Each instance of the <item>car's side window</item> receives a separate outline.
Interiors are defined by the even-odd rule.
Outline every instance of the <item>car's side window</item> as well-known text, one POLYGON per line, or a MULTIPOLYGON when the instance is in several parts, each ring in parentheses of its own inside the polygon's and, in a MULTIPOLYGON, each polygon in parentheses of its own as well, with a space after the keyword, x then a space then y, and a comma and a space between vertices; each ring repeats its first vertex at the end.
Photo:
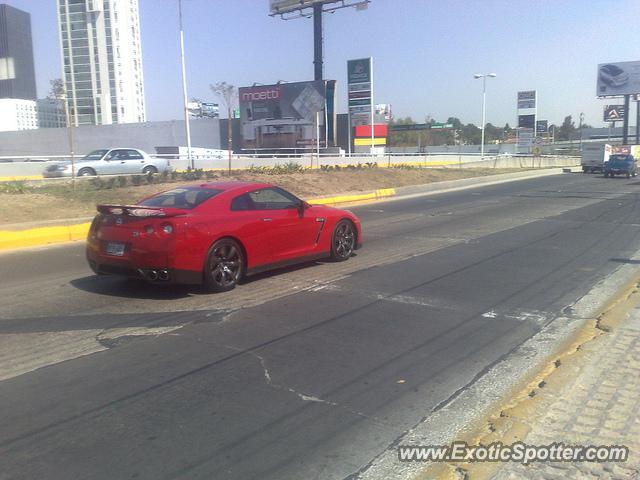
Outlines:
POLYGON ((233 199, 231 203, 231 211, 240 211, 253 210, 254 206, 249 194, 243 194, 233 199))
POLYGON ((126 150, 114 150, 107 155, 107 159, 114 160, 124 160, 128 159, 128 156, 126 150))
POLYGON ((127 150, 128 159, 131 160, 138 160, 143 159, 143 157, 138 151, 134 150, 127 150))
POLYGON ((266 188, 251 192, 248 194, 256 209, 261 210, 279 210, 292 208, 296 208, 298 203, 297 199, 295 197, 280 189, 274 188, 266 188))

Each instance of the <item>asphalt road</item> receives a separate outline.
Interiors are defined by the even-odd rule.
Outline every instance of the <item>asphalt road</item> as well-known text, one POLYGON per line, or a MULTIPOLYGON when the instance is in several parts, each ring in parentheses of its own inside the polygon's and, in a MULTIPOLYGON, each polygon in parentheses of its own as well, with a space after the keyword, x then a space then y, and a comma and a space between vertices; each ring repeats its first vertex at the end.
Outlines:
POLYGON ((80 244, 0 255, 0 479, 128 479, 341 479, 358 473, 374 458, 560 314, 570 314, 570 305, 640 249, 639 181, 568 174, 353 208, 363 221, 365 248, 345 264, 316 263, 261 276, 226 294, 212 295, 190 288, 162 289, 120 279, 91 276, 80 244))

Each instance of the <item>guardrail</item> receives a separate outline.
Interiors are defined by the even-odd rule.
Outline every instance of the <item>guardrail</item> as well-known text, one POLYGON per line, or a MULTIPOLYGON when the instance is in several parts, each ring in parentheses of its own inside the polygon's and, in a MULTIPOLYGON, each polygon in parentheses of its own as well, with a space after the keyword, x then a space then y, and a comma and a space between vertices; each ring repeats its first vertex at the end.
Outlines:
MULTIPOLYGON (((231 159, 231 170, 245 170, 257 167, 270 167, 292 163, 307 169, 319 169, 325 167, 344 167, 371 164, 381 168, 404 166, 424 168, 471 168, 476 167, 499 168, 536 168, 570 166, 578 165, 580 161, 579 157, 574 157, 547 155, 538 157, 514 155, 481 156, 477 154, 391 154, 377 155, 357 155, 345 156, 308 154, 294 157, 275 154, 271 155, 261 154, 256 155, 234 154, 231 159)), ((69 180, 69 176, 59 179, 42 179, 42 173, 48 164, 69 159, 67 156, 52 155, 39 157, 30 156, 14 157, 0 157, 0 181, 17 180, 42 180, 61 181, 69 180)), ((229 158, 224 156, 191 156, 196 169, 224 171, 229 170, 229 158)), ((169 159, 171 168, 180 171, 188 170, 191 162, 186 154, 168 154, 164 155, 151 155, 155 158, 165 157, 169 159)))

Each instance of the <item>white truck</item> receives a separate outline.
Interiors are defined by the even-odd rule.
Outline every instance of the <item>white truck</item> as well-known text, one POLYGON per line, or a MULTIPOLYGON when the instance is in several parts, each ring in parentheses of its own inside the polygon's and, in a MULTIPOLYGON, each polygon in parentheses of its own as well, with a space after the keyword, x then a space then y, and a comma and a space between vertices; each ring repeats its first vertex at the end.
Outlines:
POLYGON ((583 173, 587 173, 602 172, 604 169, 604 164, 609 158, 612 152, 612 145, 601 143, 584 143, 582 146, 582 150, 581 165, 583 173))

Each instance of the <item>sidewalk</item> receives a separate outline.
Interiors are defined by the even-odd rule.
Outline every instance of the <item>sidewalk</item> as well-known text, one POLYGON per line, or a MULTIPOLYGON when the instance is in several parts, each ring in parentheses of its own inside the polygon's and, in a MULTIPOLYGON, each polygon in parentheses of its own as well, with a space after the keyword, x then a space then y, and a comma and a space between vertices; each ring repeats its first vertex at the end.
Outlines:
POLYGON ((530 430, 522 440, 525 444, 545 445, 557 442, 576 445, 626 445, 630 450, 628 462, 618 463, 534 463, 527 466, 519 464, 502 464, 492 478, 496 480, 535 479, 640 479, 640 305, 636 305, 625 319, 611 329, 583 346, 583 357, 573 367, 573 373, 561 392, 556 393, 545 414, 529 424, 530 430))

